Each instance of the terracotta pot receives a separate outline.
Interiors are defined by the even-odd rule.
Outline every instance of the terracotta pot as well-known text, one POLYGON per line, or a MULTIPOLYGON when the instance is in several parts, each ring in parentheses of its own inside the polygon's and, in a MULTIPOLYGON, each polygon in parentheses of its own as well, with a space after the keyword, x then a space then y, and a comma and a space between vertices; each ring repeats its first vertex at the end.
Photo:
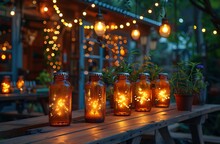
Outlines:
POLYGON ((174 93, 177 107, 177 110, 182 111, 191 111, 192 109, 192 105, 194 96, 193 95, 179 94, 175 94, 174 93))

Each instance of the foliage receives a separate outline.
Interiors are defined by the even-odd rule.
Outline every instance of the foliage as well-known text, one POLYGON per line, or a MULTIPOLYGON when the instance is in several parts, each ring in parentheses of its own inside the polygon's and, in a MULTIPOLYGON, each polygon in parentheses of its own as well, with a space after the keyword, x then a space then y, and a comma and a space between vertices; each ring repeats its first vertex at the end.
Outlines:
POLYGON ((115 69, 117 68, 113 66, 108 68, 103 71, 102 72, 103 76, 103 80, 105 84, 109 85, 113 85, 115 80, 115 72, 116 74, 115 69))
POLYGON ((183 63, 185 62, 181 62, 177 64, 176 68, 177 68, 175 72, 172 75, 170 81, 171 87, 174 93, 177 94, 194 94, 198 93, 207 86, 207 84, 203 79, 203 75, 201 70, 203 67, 203 66, 193 62, 189 62, 183 63))
POLYGON ((52 76, 49 74, 51 73, 49 73, 45 70, 43 70, 36 79, 39 80, 40 83, 45 86, 49 84, 51 81, 52 83, 52 76))

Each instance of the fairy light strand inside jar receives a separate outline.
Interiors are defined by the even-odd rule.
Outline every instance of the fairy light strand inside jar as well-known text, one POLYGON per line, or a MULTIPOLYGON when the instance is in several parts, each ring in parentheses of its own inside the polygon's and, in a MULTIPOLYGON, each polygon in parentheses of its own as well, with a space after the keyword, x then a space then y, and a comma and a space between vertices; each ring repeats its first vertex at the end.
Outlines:
POLYGON ((105 117, 106 105, 106 98, 105 85, 102 80, 102 73, 94 72, 93 72, 89 74, 89 78, 90 80, 86 83, 85 88, 85 121, 87 122, 91 122, 95 123, 104 122, 105 117))
POLYGON ((167 78, 168 77, 167 73, 161 73, 159 74, 159 78, 156 82, 155 95, 155 99, 154 103, 156 107, 169 107, 170 103, 170 85, 167 78))
POLYGON ((118 77, 117 81, 114 84, 114 114, 117 115, 131 115, 131 105, 132 101, 131 94, 131 85, 128 79, 126 78, 130 75, 127 73, 120 73, 119 72, 118 77))

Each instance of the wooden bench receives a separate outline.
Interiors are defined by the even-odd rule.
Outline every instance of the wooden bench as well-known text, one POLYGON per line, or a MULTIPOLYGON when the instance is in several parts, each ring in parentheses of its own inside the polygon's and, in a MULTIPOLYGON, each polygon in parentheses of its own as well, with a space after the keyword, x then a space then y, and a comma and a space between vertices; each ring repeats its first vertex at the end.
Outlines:
POLYGON ((2 123, 0 127, 0 137, 2 138, 10 136, 10 134, 15 133, 19 133, 24 136, 13 137, 15 138, 4 139, 0 140, 0 144, 9 143, 11 144, 16 143, 16 144, 23 143, 37 143, 41 144, 56 143, 62 144, 71 143, 81 144, 83 143, 96 144, 100 143, 109 144, 125 142, 130 140, 130 143, 136 144, 140 143, 142 137, 145 133, 156 131, 160 133, 162 137, 166 142, 170 144, 174 144, 174 141, 169 133, 168 126, 172 124, 182 122, 187 123, 191 127, 192 137, 193 143, 198 143, 203 144, 204 142, 202 138, 202 131, 201 126, 208 114, 213 112, 220 111, 220 105, 213 105, 193 106, 192 111, 177 111, 175 104, 173 104, 168 108, 152 108, 151 112, 138 112, 132 111, 132 116, 114 116, 111 111, 108 112, 104 123, 85 123, 83 118, 84 112, 81 110, 73 111, 73 121, 71 125, 66 127, 54 127, 48 126, 48 120, 47 116, 45 116, 23 120, 14 121, 2 123))

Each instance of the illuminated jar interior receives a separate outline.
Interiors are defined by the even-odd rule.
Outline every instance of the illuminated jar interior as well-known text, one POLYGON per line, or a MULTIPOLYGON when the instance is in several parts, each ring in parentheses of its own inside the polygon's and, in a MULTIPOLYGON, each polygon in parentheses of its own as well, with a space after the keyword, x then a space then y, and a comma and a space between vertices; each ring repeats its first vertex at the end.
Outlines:
POLYGON ((90 80, 86 83, 85 88, 85 121, 88 122, 104 122, 105 117, 106 105, 106 97, 105 86, 101 79, 102 79, 102 73, 94 72, 92 74, 91 72, 89 78, 90 80))
POLYGON ((137 82, 136 81, 135 94, 135 110, 138 111, 150 111, 151 109, 152 101, 151 103, 152 97, 152 92, 150 87, 149 74, 150 73, 141 73, 139 76, 139 78, 137 82))
POLYGON ((49 122, 51 126, 61 126, 70 125, 72 118, 72 87, 70 83, 68 81, 68 73, 60 71, 54 74, 54 83, 50 85, 49 100, 49 122))
POLYGON ((7 94, 11 92, 11 84, 10 86, 11 79, 10 81, 10 76, 4 76, 1 84, 1 91, 3 94, 7 94))
POLYGON ((117 80, 114 84, 114 114, 117 115, 130 115, 131 113, 131 105, 132 101, 131 94, 131 85, 128 79, 126 78, 130 75, 127 73, 120 73, 118 74, 118 78, 117 80))
POLYGON ((159 79, 156 81, 155 88, 156 86, 155 91, 155 96, 154 103, 156 107, 169 107, 170 103, 170 85, 168 79, 168 74, 166 73, 160 73, 159 75, 159 79))

